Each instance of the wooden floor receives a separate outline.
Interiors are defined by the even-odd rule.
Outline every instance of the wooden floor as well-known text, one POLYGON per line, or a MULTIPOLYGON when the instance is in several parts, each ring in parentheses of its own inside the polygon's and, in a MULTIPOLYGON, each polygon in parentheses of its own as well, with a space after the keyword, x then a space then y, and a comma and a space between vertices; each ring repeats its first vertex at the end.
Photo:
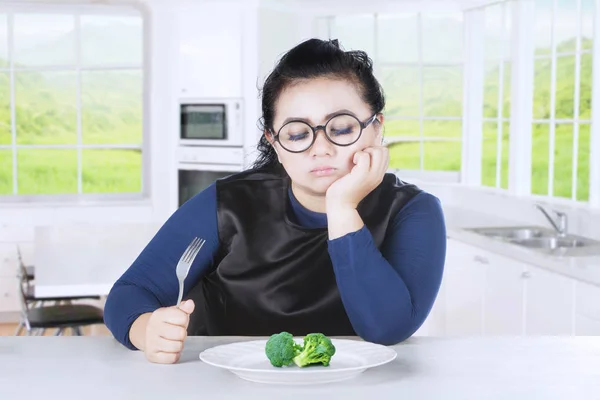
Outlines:
MULTIPOLYGON (((93 336, 110 336, 111 334, 105 325, 97 325, 90 327, 84 327, 82 330, 84 335, 93 336)), ((17 324, 0 324, 0 336, 13 336, 17 328, 17 324)), ((45 332, 45 336, 53 336, 57 330, 50 329, 45 332)), ((71 330, 67 330, 65 335, 72 335, 71 330)))

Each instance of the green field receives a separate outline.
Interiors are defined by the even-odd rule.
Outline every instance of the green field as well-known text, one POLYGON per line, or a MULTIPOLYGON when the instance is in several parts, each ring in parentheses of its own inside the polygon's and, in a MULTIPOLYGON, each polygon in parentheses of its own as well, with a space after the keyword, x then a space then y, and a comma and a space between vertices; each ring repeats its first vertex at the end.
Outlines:
MULTIPOLYGON (((76 75, 65 72, 21 72, 15 74, 16 120, 16 142, 20 145, 72 145, 77 144, 76 75)), ((82 143, 98 145, 117 144, 140 145, 142 138, 142 76, 140 71, 83 72, 82 77, 82 143)), ((386 115, 416 117, 460 117, 462 110, 462 68, 426 67, 422 70, 424 82, 422 111, 420 106, 419 69, 412 67, 382 70, 380 78, 386 92, 387 102, 386 115)), ((78 159, 77 151, 70 149, 19 149, 16 155, 19 194, 40 194, 77 193, 78 159)), ((81 155, 83 193, 139 192, 141 188, 141 170, 142 158, 140 150, 96 149, 83 149, 81 155)), ((423 121, 423 134, 428 140, 423 143, 423 167, 427 170, 459 171, 461 164, 461 119, 454 121, 423 121)), ((554 173, 554 195, 571 197, 572 178, 573 124, 556 125, 554 173)), ((534 194, 548 194, 549 128, 548 124, 533 124, 532 184, 534 194)), ((573 118, 575 57, 563 57, 557 63, 556 118, 573 118)), ((535 63, 534 119, 547 119, 550 115, 550 65, 547 59, 535 63)), ((496 186, 498 128, 495 122, 484 122, 482 185, 496 186)), ((588 200, 590 138, 589 125, 580 125, 578 147, 577 200, 588 200)), ((391 168, 419 169, 421 164, 421 146, 417 141, 393 145, 391 152, 391 168)), ((8 75, 0 72, 0 145, 11 145, 9 98, 10 92, 8 75)), ((582 58, 579 117, 584 119, 590 117, 591 100, 592 56, 586 53, 582 58)), ((498 81, 498 65, 487 65, 483 115, 490 118, 497 117, 498 81)), ((13 155, 11 149, 0 149, 0 194, 11 194, 13 190, 13 155)), ((420 137, 420 122, 409 120, 388 120, 385 125, 385 136, 420 137)), ((507 188, 509 124, 505 122, 501 130, 502 153, 500 169, 500 187, 507 188)), ((510 116, 510 63, 506 63, 503 111, 505 119, 510 116)), ((558 51, 574 50, 574 41, 562 43, 558 51)), ((585 39, 583 48, 591 48, 591 41, 585 39)))

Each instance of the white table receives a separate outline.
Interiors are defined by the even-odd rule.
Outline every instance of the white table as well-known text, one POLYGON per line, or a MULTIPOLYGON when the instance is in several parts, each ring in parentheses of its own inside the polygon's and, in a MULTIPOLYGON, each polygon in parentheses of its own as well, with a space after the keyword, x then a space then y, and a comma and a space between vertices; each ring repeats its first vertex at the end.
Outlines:
POLYGON ((212 367, 200 361, 198 355, 202 350, 215 345, 249 338, 215 338, 189 337, 179 364, 163 365, 148 363, 142 353, 128 350, 109 337, 0 337, 0 399, 5 400, 32 398, 91 399, 115 400, 120 399, 269 399, 282 398, 283 393, 294 399, 445 399, 600 399, 600 337, 508 338, 412 338, 394 348, 398 353, 397 359, 391 363, 365 372, 354 380, 312 387, 296 386, 292 387, 264 385, 245 381, 227 371, 212 367))

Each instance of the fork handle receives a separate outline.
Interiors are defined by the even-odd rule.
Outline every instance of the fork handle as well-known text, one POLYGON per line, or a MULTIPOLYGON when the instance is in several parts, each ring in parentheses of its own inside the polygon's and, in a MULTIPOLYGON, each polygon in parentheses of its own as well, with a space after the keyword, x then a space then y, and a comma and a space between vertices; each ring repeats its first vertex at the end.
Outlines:
POLYGON ((182 299, 184 286, 184 282, 180 280, 179 283, 179 289, 178 298, 176 304, 176 305, 178 308, 180 304, 182 299))

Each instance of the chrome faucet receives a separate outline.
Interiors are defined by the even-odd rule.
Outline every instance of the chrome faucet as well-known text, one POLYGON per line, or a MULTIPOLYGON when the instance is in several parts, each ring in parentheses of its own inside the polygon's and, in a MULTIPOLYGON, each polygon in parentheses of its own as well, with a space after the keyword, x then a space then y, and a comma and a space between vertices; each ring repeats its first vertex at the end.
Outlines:
POLYGON ((539 204, 535 204, 535 207, 539 209, 545 216, 557 232, 559 236, 563 237, 567 235, 568 222, 566 214, 562 212, 555 210, 550 210, 555 213, 557 217, 558 223, 554 220, 544 208, 539 204))

